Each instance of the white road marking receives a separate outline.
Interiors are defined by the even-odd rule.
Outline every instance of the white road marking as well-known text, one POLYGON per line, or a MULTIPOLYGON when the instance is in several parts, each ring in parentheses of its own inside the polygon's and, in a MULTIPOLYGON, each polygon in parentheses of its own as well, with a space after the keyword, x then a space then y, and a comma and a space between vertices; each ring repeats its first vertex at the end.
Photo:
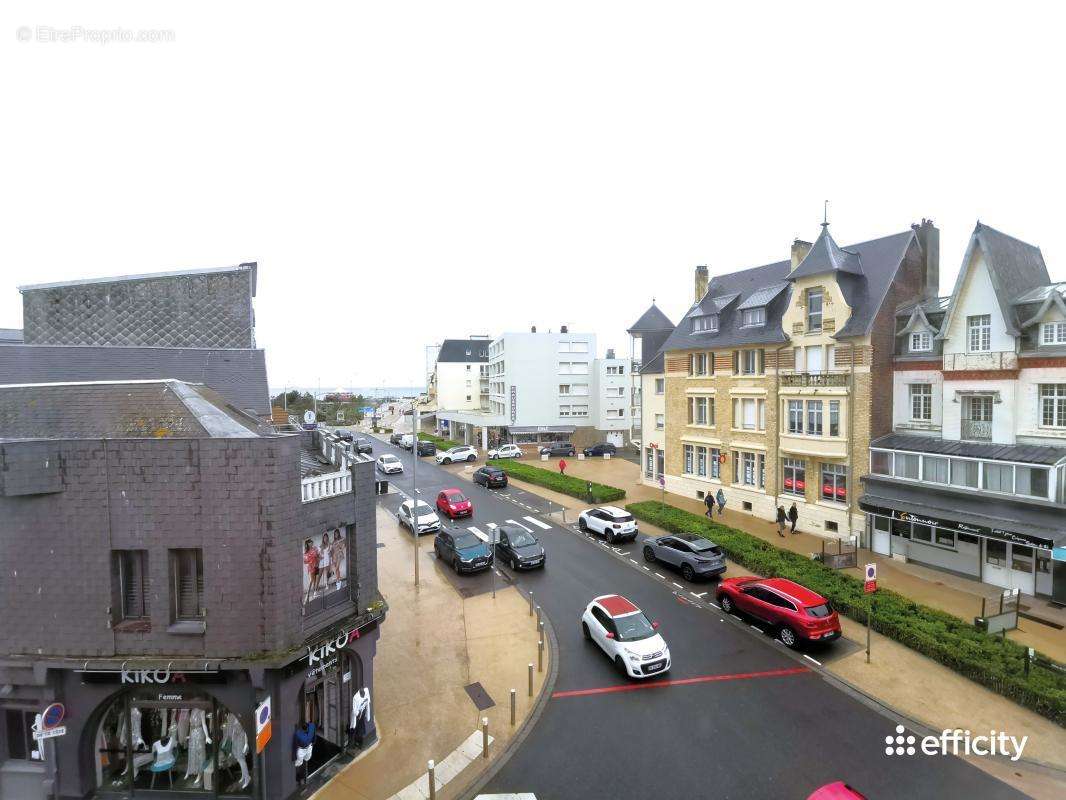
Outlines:
POLYGON ((821 662, 818 661, 812 658, 808 655, 804 654, 804 657, 811 661, 817 665, 822 666, 821 662))
POLYGON ((635 560, 631 558, 630 557, 629 561, 634 564, 635 564, 639 563, 635 560))
POLYGON ((653 573, 659 578, 665 581, 667 579, 663 575, 657 572, 653 573))
POLYGON ((475 534, 480 539, 484 542, 489 542, 489 536, 484 533, 476 527, 471 526, 467 528, 467 529, 475 534))
POLYGON ((754 625, 750 625, 748 626, 762 633, 763 631, 762 629, 754 625))
POLYGON ((533 530, 523 525, 517 521, 512 519, 509 519, 505 521, 510 524, 513 524, 517 526, 522 528, 528 532, 533 532, 533 530))
POLYGON ((715 608, 720 610, 720 605, 719 607, 716 603, 709 601, 708 600, 709 605, 713 606, 715 608))
POLYGON ((621 555, 625 556, 629 556, 630 555, 630 551, 622 551, 618 548, 614 548, 616 552, 617 552, 621 555))
POLYGON ((547 530, 551 528, 551 525, 545 523, 533 517, 529 516, 525 516, 524 519, 541 528, 547 530))
POLYGON ((642 566, 642 568, 646 571, 650 571, 650 568, 647 566, 642 566))
POLYGON ((675 582, 672 582, 672 586, 673 585, 678 588, 683 590, 684 587, 681 585, 675 582))
POLYGON ((694 592, 689 592, 694 596, 700 598, 704 597, 707 593, 707 592, 696 593, 694 592))

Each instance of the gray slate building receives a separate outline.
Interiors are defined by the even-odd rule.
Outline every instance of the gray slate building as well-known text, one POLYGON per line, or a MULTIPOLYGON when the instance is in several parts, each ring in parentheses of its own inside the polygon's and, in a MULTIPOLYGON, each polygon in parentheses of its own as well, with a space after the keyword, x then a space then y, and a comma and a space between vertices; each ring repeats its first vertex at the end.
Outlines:
POLYGON ((385 606, 377 590, 374 462, 320 431, 280 435, 209 388, 172 379, 0 386, 0 638, 0 799, 174 797, 292 798, 305 778, 338 756, 369 745, 376 736, 372 712, 373 660, 385 606), (257 758, 257 709, 270 701, 270 738, 257 758), (40 714, 61 703, 63 735, 41 739, 33 735, 56 721, 40 714))

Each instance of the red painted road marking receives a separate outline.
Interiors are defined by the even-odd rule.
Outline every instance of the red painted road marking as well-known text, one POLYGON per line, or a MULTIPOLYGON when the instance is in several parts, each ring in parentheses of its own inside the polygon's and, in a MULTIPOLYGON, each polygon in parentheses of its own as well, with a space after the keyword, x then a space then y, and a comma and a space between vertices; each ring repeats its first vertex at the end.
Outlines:
POLYGON ((757 672, 711 675, 689 678, 625 684, 591 689, 561 691, 552 693, 552 699, 632 691, 654 688, 713 682, 762 678, 786 676, 809 673, 809 669, 802 666, 791 668, 757 672))

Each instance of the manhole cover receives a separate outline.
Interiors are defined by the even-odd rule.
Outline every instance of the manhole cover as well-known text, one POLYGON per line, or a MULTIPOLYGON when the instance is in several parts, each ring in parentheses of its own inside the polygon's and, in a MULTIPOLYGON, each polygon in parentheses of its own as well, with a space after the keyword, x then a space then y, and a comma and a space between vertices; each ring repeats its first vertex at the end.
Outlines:
POLYGON ((495 703, 479 681, 463 687, 479 711, 483 711, 494 706, 495 703))

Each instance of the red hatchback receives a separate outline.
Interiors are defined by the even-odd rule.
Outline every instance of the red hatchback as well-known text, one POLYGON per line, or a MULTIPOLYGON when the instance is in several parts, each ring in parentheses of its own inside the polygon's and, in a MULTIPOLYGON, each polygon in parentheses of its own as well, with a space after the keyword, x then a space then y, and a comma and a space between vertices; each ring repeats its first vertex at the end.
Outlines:
POLYGON ((842 635, 838 616, 824 597, 790 580, 779 578, 740 577, 723 579, 717 590, 718 603, 726 613, 739 612, 769 624, 777 631, 782 642, 793 649, 802 641, 832 641, 842 635))
POLYGON ((442 491, 437 495, 436 506, 439 511, 451 519, 472 516, 473 510, 472 502, 458 489, 450 488, 442 491))

